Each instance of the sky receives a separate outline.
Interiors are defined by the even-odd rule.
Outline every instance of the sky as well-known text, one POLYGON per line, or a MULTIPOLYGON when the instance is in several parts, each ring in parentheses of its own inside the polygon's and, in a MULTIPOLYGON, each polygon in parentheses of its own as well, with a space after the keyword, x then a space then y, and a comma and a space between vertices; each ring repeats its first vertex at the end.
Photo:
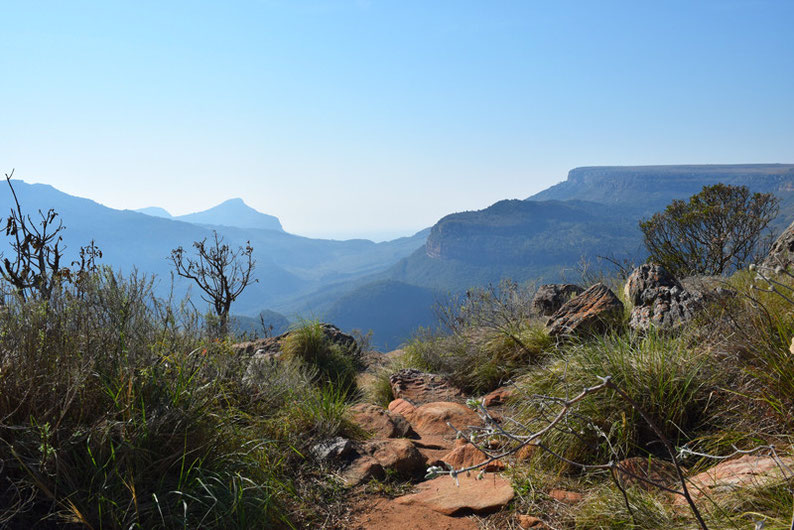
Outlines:
POLYGON ((226 1, 0 1, 0 169, 26 181, 37 182, 120 209, 161 206, 175 215, 203 210, 235 196, 262 212, 278 216, 288 232, 316 237, 385 239, 416 232, 452 212, 483 208, 503 198, 525 198, 564 179, 570 168, 588 165, 794 162, 794 2, 788 0, 652 1, 448 1, 444 0, 226 1))

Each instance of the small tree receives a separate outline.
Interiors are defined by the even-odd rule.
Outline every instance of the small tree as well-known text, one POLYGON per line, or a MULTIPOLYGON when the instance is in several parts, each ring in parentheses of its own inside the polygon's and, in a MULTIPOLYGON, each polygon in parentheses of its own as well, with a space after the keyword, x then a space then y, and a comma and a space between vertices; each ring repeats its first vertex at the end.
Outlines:
POLYGON ((5 224, 5 232, 9 239, 13 257, 3 257, 0 273, 3 279, 10 283, 20 297, 25 300, 36 294, 44 300, 49 300, 55 288, 63 282, 75 281, 82 285, 87 275, 97 269, 96 260, 103 255, 92 239, 89 246, 80 248, 80 261, 72 262, 77 274, 73 275, 70 269, 61 265, 65 249, 62 243, 62 232, 65 228, 56 211, 52 208, 45 212, 38 210, 40 219, 36 222, 28 215, 24 214, 11 181, 14 171, 5 175, 14 203, 5 224))
POLYGON ((253 249, 248 241, 244 247, 233 250, 224 241, 217 231, 213 231, 213 237, 208 245, 207 238, 192 243, 198 255, 194 257, 186 256, 184 249, 180 246, 172 251, 169 259, 173 264, 178 275, 194 281, 203 292, 202 299, 211 304, 219 320, 220 334, 225 335, 228 331, 228 317, 231 305, 248 285, 258 280, 250 278, 256 264, 252 256, 253 249))
POLYGON ((650 260, 662 264, 672 275, 683 276, 695 274, 717 275, 741 268, 753 261, 766 237, 772 238, 767 228, 778 212, 778 200, 770 193, 751 193, 747 187, 718 184, 706 187, 687 201, 675 200, 663 211, 640 223, 650 260))

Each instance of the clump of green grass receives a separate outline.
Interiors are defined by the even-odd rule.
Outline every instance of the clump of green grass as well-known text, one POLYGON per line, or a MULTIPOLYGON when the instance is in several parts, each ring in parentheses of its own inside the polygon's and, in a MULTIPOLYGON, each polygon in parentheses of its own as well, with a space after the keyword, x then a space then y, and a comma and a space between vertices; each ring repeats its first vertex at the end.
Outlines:
MULTIPOLYGON (((681 444, 719 422, 719 389, 727 374, 713 365, 707 351, 691 351, 683 337, 650 333, 644 336, 615 334, 582 343, 570 345, 560 359, 530 373, 517 383, 524 396, 547 396, 566 399, 579 393, 584 387, 599 384, 599 377, 609 376, 652 420, 674 444, 681 444)), ((542 439, 545 444, 568 459, 583 463, 608 462, 615 452, 624 456, 635 454, 664 454, 664 449, 653 430, 634 407, 613 391, 607 389, 591 395, 574 406, 563 428, 551 431, 542 439)), ((542 426, 550 414, 549 410, 540 408, 538 399, 517 400, 515 417, 527 425, 542 426)))
POLYGON ((319 382, 348 389, 352 392, 356 387, 356 358, 353 351, 347 351, 341 346, 330 341, 325 334, 321 323, 317 321, 311 321, 305 323, 291 332, 287 337, 282 346, 283 358, 288 362, 300 362, 317 371, 317 377, 319 382))

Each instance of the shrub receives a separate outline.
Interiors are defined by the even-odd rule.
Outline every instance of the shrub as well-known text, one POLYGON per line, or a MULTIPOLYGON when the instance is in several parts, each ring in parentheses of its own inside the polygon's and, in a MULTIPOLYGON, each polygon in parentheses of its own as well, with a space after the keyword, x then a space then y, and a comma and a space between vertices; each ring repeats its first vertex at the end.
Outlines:
POLYGON ((317 370, 317 380, 322 384, 329 384, 353 391, 356 387, 356 352, 352 351, 330 341, 324 331, 322 324, 316 321, 305 323, 291 332, 287 337, 282 346, 283 358, 288 362, 295 361, 317 370))

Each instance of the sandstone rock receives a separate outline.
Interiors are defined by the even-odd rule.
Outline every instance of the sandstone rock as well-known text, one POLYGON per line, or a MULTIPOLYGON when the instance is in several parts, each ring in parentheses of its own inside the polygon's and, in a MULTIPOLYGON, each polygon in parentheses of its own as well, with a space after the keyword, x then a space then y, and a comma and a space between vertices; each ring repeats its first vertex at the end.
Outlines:
POLYGON ((357 457, 358 454, 352 441, 341 437, 335 437, 316 444, 311 448, 309 452, 316 460, 328 463, 340 463, 344 461, 349 461, 357 457))
POLYGON ((365 483, 373 479, 381 480, 385 478, 385 472, 381 464, 372 456, 365 455, 353 461, 342 473, 342 478, 345 485, 351 487, 365 483))
MULTIPOLYGON (((281 352, 284 341, 295 331, 289 331, 276 337, 269 337, 247 342, 239 343, 232 345, 232 349, 239 354, 257 354, 262 355, 269 354, 277 354, 281 352)), ((334 325, 326 323, 322 323, 323 334, 331 343, 336 344, 347 350, 355 353, 359 353, 359 347, 354 337, 344 333, 334 325)), ((277 355, 271 355, 271 359, 277 355)))
POLYGON ((469 513, 484 514, 499 510, 511 501, 515 495, 510 482, 497 475, 487 475, 481 480, 476 480, 474 473, 470 476, 458 476, 459 487, 450 476, 442 476, 419 484, 416 493, 396 498, 396 503, 413 506, 417 505, 426 507, 446 515, 460 515, 469 513))
MULTIPOLYGON (((688 478, 688 488, 694 500, 704 496, 713 497, 724 494, 735 492, 747 487, 760 487, 771 486, 784 481, 791 476, 794 468, 794 458, 786 457, 780 459, 786 471, 781 468, 773 457, 769 456, 744 455, 740 458, 724 461, 705 471, 688 478)), ((681 505, 686 503, 685 498, 676 495, 675 503, 681 505)))
POLYGON ((549 496, 553 499, 559 502, 566 504, 575 504, 580 503, 584 496, 580 493, 561 489, 554 489, 549 492, 549 496))
POLYGON ((768 269, 774 269, 778 267, 788 268, 794 261, 794 223, 792 223, 780 235, 773 244, 768 255, 762 262, 762 266, 768 269))
POLYGON ((398 414, 393 415, 384 409, 375 405, 363 403, 351 407, 352 421, 364 430, 380 438, 417 437, 410 425, 404 417, 398 414))
POLYGON ((396 438, 398 439, 374 440, 366 442, 363 446, 362 451, 366 454, 374 458, 384 469, 394 471, 405 478, 419 476, 424 474, 426 470, 426 460, 410 440, 396 438))
MULTIPOLYGON (((479 464, 489 459, 484 453, 471 443, 466 443, 457 447, 442 458, 442 461, 450 465, 455 469, 460 469, 465 468, 479 464)), ((504 464, 499 461, 494 461, 483 467, 488 472, 502 471, 505 467, 504 464)))
POLYGON ((518 514, 516 517, 516 521, 522 530, 544 530, 548 528, 543 521, 536 517, 530 515, 518 514))
POLYGON ((482 422, 476 412, 462 404, 453 402, 433 402, 418 407, 410 419, 411 425, 420 436, 443 436, 454 437, 456 433, 447 423, 448 422, 456 428, 462 431, 471 426, 481 426, 482 422))
POLYGON ((439 436, 427 436, 412 441, 417 450, 425 457, 427 467, 434 466, 444 466, 443 458, 451 451, 453 446, 452 442, 439 436))
POLYGON ((486 407, 492 407, 504 404, 514 393, 515 389, 511 387, 499 387, 483 397, 483 405, 486 407))
POLYGON ((477 530, 478 526, 476 522, 470 518, 462 517, 451 517, 439 513, 420 505, 406 505, 398 503, 390 499, 367 499, 367 503, 362 513, 357 514, 353 519, 353 528, 368 530, 477 530))
POLYGON ((415 369, 403 369, 391 375, 389 379, 394 397, 403 399, 417 406, 434 401, 454 401, 463 402, 464 394, 456 388, 444 377, 435 374, 425 373, 415 369))
POLYGON ((410 422, 417 408, 414 405, 403 399, 397 399, 389 403, 388 410, 393 414, 398 414, 400 415, 410 422))
POLYGON ((541 316, 552 316, 559 308, 573 297, 582 293, 585 289, 573 284, 546 284, 539 287, 532 301, 531 306, 532 311, 541 316))
POLYGON ((612 291, 602 284, 598 283, 567 302, 548 320, 547 327, 550 335, 555 336, 605 332, 610 327, 620 322, 623 311, 623 304, 612 291))
POLYGON ((634 306, 632 310, 629 326, 636 331, 646 331, 653 327, 664 329, 671 329, 691 320, 703 304, 703 295, 698 292, 692 292, 685 289, 680 282, 665 270, 660 264, 644 264, 633 271, 629 277, 624 289, 626 296, 634 306))
POLYGON ((641 479, 646 479, 658 484, 668 487, 678 482, 678 477, 675 469, 675 465, 671 462, 655 458, 631 457, 618 463, 618 470, 620 479, 624 484, 636 486, 648 491, 652 491, 657 490, 655 486, 650 484, 641 479))

